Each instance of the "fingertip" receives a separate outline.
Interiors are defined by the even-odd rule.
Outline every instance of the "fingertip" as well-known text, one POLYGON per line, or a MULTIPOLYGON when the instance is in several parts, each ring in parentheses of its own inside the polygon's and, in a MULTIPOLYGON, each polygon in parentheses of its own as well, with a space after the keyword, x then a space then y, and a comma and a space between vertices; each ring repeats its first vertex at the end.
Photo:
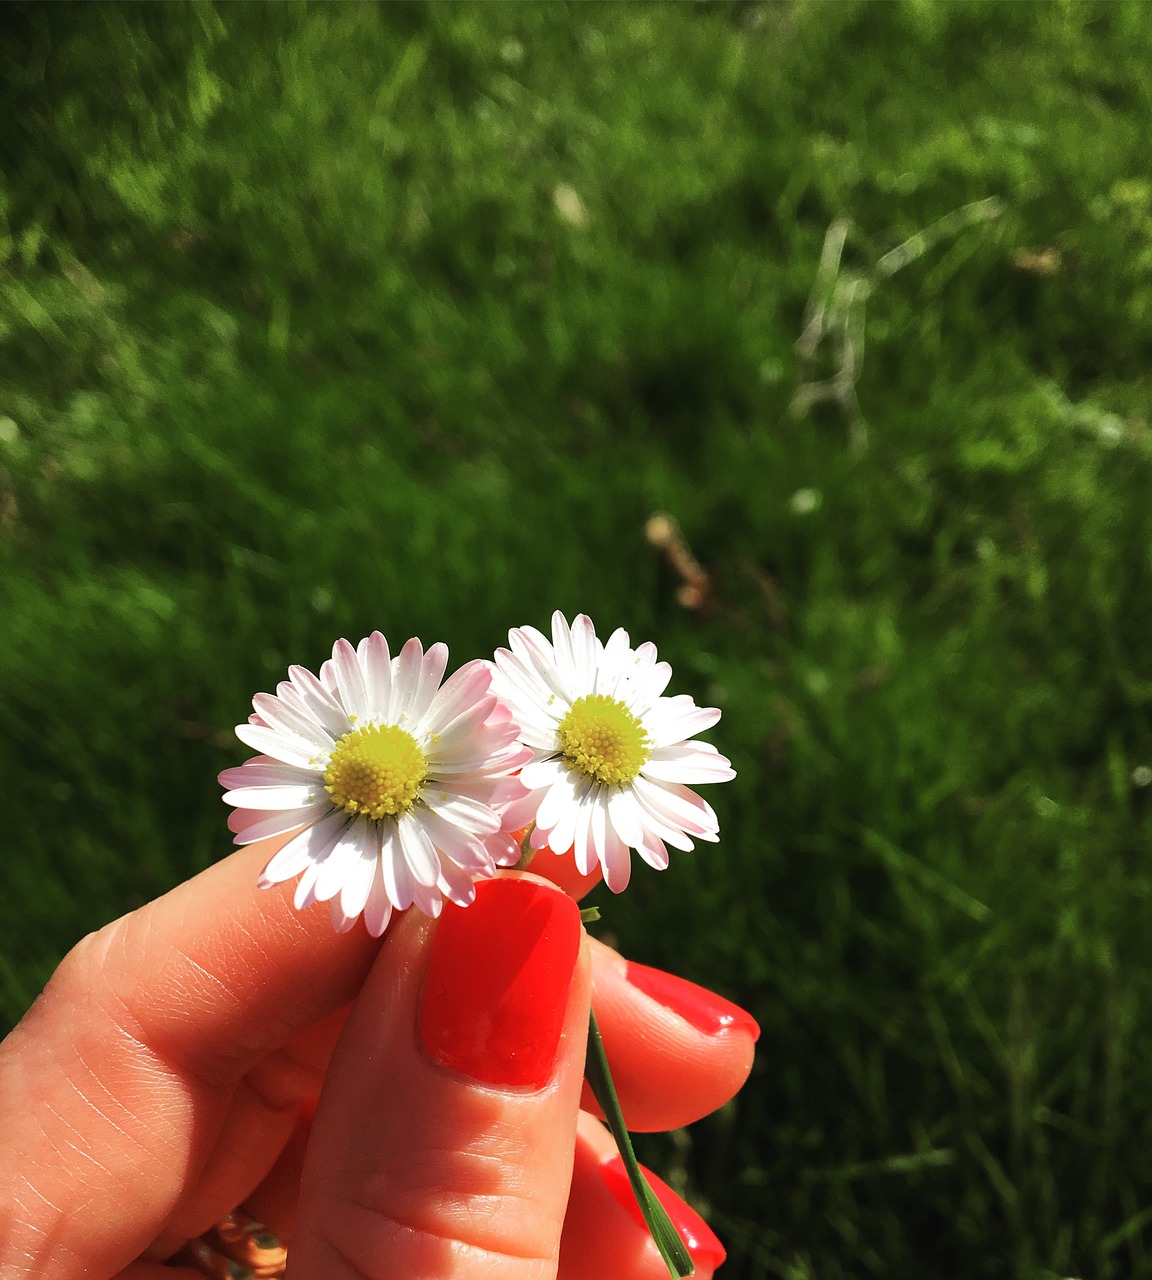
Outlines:
MULTIPOLYGON (((758 1025, 743 1010, 704 988, 662 972, 627 962, 611 949, 593 939, 593 1002, 626 1122, 633 1131, 658 1131, 680 1127, 702 1118, 727 1102, 744 1084, 753 1066, 758 1025)), ((600 1113, 586 1086, 582 1106, 596 1114, 600 1113)))
MULTIPOLYGON (((561 1246, 559 1280, 598 1280, 609 1274, 616 1280, 666 1280, 669 1271, 648 1229, 631 1188, 624 1165, 608 1130, 590 1116, 582 1114, 578 1126, 572 1186, 561 1246)), ((648 1169, 644 1174, 688 1250, 695 1267, 694 1280, 709 1280, 727 1255, 722 1244, 698 1213, 648 1169)))

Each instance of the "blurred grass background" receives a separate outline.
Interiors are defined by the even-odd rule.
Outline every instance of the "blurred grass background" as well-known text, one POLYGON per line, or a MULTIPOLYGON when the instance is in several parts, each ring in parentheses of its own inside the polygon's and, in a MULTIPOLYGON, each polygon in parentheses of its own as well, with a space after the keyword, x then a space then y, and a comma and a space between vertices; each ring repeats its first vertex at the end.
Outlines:
POLYGON ((731 1277, 1152 1276, 1150 809, 1152 774, 1152 174, 1152 28, 1145 3, 1100 4, 8 5, 0 15, 0 619, 0 749, 5 837, 0 905, 0 1014, 11 1024, 77 937, 196 871, 229 847, 215 773, 246 756, 230 730, 294 660, 316 668, 337 635, 445 638, 459 663, 559 608, 658 642, 681 691, 725 709, 713 739, 740 770, 738 782, 713 793, 724 837, 602 905, 624 949, 734 995, 764 1026, 754 1078, 727 1112, 644 1149, 704 1209, 729 1247, 731 1277), (672 514, 711 578, 705 608, 687 609, 644 524, 655 510, 672 514), (830 378, 840 398, 799 391, 830 378))

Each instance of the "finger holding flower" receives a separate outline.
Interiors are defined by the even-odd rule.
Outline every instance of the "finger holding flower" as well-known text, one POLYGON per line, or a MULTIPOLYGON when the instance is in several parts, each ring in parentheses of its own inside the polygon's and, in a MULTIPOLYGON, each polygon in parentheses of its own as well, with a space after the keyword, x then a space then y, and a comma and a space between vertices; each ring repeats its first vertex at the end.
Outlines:
MULTIPOLYGON (((462 908, 476 899, 476 883, 511 865, 526 866, 534 849, 572 857, 579 878, 599 870, 612 892, 621 893, 630 881, 632 849, 657 870, 669 866, 668 845, 691 851, 694 839, 719 840, 717 815, 688 785, 730 780, 735 772, 715 748, 692 737, 718 721, 719 709, 698 707, 688 696, 663 697, 672 672, 650 642, 633 649, 623 628, 602 644, 586 614, 570 625, 559 610, 552 617, 552 642, 532 626, 513 629, 492 663, 471 662, 441 687, 448 649, 410 639, 395 659, 378 631, 355 646, 340 639, 317 677, 296 666, 274 695, 256 695, 253 716, 236 734, 263 755, 221 775, 228 801, 242 812, 230 822, 240 844, 273 834, 291 837, 266 866, 259 881, 264 888, 300 875, 294 898, 297 908, 328 900, 335 929, 346 932, 361 913, 372 936, 383 934, 395 911, 414 906, 435 919, 448 899, 462 908), (511 833, 527 834, 524 857, 511 833)), ((692 1261, 635 1159, 594 1012, 590 1013, 587 1083, 612 1131, 644 1221, 673 1274, 691 1275, 692 1261)))
POLYGON ((616 893, 628 884, 632 849, 656 869, 668 865, 668 850, 719 837, 715 813, 689 786, 734 776, 726 759, 691 735, 714 724, 720 712, 663 695, 671 669, 619 630, 601 645, 589 618, 554 615, 551 643, 531 627, 515 629, 493 662, 472 661, 445 680, 447 648, 409 640, 395 657, 378 631, 354 646, 341 639, 317 675, 293 666, 274 694, 258 694, 238 736, 260 755, 221 775, 240 852, 77 946, 19 1028, 0 1047, 0 1116, 9 1149, 0 1162, 0 1203, 9 1204, 0 1260, 54 1279, 165 1280, 233 1265, 219 1255, 245 1216, 232 1208, 250 1198, 273 1229, 292 1233, 293 1276, 406 1276, 653 1280, 663 1273, 711 1275, 724 1251, 704 1223, 662 1183, 640 1172, 625 1126, 678 1128, 722 1104, 747 1078, 758 1028, 742 1011, 690 984, 626 962, 585 935, 575 901, 601 874, 616 893), (587 1077, 611 1132, 579 1110, 588 1031, 587 1077), (622 1070, 618 1097, 602 1045, 622 1070), (307 908, 326 901, 334 929, 307 908), (553 853, 525 872, 533 850, 553 853))

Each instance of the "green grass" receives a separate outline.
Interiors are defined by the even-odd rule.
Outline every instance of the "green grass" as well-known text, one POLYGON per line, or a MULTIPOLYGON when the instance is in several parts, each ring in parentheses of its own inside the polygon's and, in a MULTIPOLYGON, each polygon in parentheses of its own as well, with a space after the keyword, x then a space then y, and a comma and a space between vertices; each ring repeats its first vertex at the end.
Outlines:
POLYGON ((621 946, 740 998, 764 1026, 755 1075, 722 1115, 645 1148, 708 1212, 729 1247, 733 1278, 1151 1276, 1152 818, 1152 332, 1152 29, 1144 4, 818 4, 24 6, 0 14, 0 263, 0 751, 6 839, 0 908, 0 1018, 15 1021, 76 938, 220 856, 228 847, 215 772, 245 756, 229 730, 295 660, 315 667, 337 635, 445 638, 460 662, 558 607, 657 641, 681 691, 725 708, 714 739, 741 775, 715 797, 724 838, 601 905, 621 946), (835 371, 836 331, 806 366, 796 351, 826 234, 836 218, 850 219, 839 282, 866 281, 858 422, 833 402, 790 413, 799 382, 835 371), (714 582, 709 610, 685 611, 643 528, 655 510, 672 512, 714 582), (894 274, 884 255, 965 205, 996 198, 996 217, 949 229, 894 274))

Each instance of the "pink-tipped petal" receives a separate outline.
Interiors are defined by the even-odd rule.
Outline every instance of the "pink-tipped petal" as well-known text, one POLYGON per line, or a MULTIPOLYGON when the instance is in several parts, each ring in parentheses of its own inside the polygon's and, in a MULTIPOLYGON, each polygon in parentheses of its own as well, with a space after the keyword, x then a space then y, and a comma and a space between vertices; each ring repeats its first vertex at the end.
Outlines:
POLYGON ((313 823, 304 829, 276 853, 265 867, 258 882, 262 888, 290 879, 305 869, 311 873, 324 859, 340 838, 347 821, 343 813, 333 813, 313 823))
POLYGON ((391 656, 386 638, 378 631, 374 631, 371 635, 362 640, 357 648, 357 655, 361 668, 367 696, 368 712, 372 720, 377 723, 390 723, 392 682, 391 677, 391 656))
POLYGON ((418 685, 408 712, 412 720, 421 720, 426 717, 443 678, 447 663, 449 650, 445 644, 437 642, 426 651, 423 658, 418 685))
POLYGON ((653 710, 646 724, 655 749, 685 741, 713 726, 721 717, 720 709, 696 707, 691 698, 680 696, 670 699, 663 699, 653 710))
POLYGON ((606 827, 604 852, 601 861, 605 882, 612 893, 622 893, 629 883, 631 870, 631 858, 628 846, 616 836, 610 827, 606 827))
POLYGON ((423 649, 419 639, 413 638, 406 642, 393 664, 392 675, 392 723, 405 726, 411 719, 411 710, 420 689, 423 670, 423 649))
MULTIPOLYGON (((403 853, 416 885, 425 889, 435 888, 440 872, 440 860, 432 843, 419 820, 405 814, 396 824, 403 853)), ((417 903, 423 910, 427 910, 418 894, 417 903)))
POLYGON ((724 782, 736 777, 729 761, 709 744, 696 741, 660 748, 654 751, 641 770, 644 776, 655 781, 693 785, 724 782))
POLYGON ((332 656, 332 675, 335 680, 341 701, 353 725, 369 719, 369 701, 363 673, 355 650, 346 638, 336 641, 332 656))
POLYGON ((240 741, 258 751, 282 763, 306 769, 317 770, 326 762, 326 756, 313 745, 303 740, 268 727, 251 723, 237 726, 235 732, 240 741))

